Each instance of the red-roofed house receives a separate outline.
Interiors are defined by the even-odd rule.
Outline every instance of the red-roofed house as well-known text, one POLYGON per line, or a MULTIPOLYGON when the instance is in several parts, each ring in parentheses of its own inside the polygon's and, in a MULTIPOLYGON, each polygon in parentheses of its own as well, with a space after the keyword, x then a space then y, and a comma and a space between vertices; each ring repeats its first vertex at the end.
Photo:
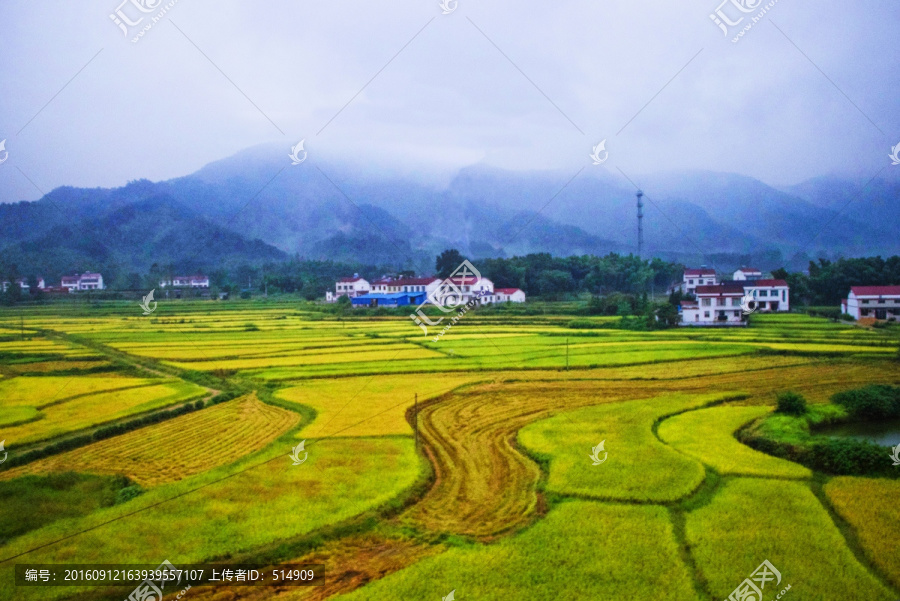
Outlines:
POLYGON ((697 286, 708 285, 713 285, 717 284, 717 275, 715 269, 702 268, 698 269, 685 269, 683 276, 682 289, 684 293, 693 295, 697 286))
POLYGON ((741 300, 745 293, 743 286, 732 284, 730 285, 709 285, 697 286, 694 293, 697 298, 696 303, 682 304, 682 325, 691 326, 737 326, 746 325, 741 308, 741 300))
POLYGON ((746 294, 752 295, 756 301, 757 311, 766 312, 774 311, 781 312, 786 312, 790 310, 789 287, 786 281, 774 279, 758 279, 746 281, 743 285, 746 294))
POLYGON ((737 281, 756 280, 762 279, 762 272, 756 268, 748 267, 741 267, 733 273, 733 280, 737 281))
POLYGON ((850 315, 857 320, 864 319, 887 320, 900 318, 900 286, 852 286, 847 299, 841 301, 842 312, 850 315))
POLYGON ((496 299, 496 302, 509 302, 524 303, 526 300, 526 296, 524 292, 517 288, 498 288, 494 291, 496 299))
POLYGON ((345 277, 338 280, 335 285, 335 293, 326 292, 326 302, 336 302, 342 296, 346 296, 351 299, 368 293, 371 287, 368 281, 358 276, 358 274, 354 274, 353 277, 345 277))
POLYGON ((392 293, 413 292, 423 292, 430 293, 440 285, 441 281, 439 278, 431 276, 417 278, 403 277, 395 278, 388 275, 377 280, 372 283, 372 292, 384 294, 392 293))

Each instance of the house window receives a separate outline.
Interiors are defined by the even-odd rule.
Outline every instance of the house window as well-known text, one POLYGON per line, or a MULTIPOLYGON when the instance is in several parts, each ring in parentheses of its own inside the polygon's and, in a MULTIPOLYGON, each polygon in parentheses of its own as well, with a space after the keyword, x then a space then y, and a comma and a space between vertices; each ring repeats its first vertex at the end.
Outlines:
MULTIPOLYGON (((702 306, 706 307, 711 306, 711 299, 707 298, 702 298, 701 301, 702 306)), ((707 315, 708 317, 708 312, 707 315)))
POLYGON ((867 309, 862 309, 861 311, 861 315, 864 316, 868 316, 869 314, 869 310, 867 309))
POLYGON ((732 306, 740 306, 741 300, 742 299, 736 298, 732 298, 732 306))
POLYGON ((705 311, 704 313, 704 317, 707 318, 711 317, 710 316, 710 312, 709 311, 705 311))
POLYGON ((869 304, 869 300, 862 300, 861 303, 864 304, 869 304))
POLYGON ((885 300, 881 299, 879 299, 878 302, 880 304, 885 304, 885 300))
POLYGON ((725 306, 726 302, 726 299, 721 298, 717 298, 717 306, 725 306))
POLYGON ((693 283, 694 285, 694 280, 689 278, 688 283, 692 285, 693 283))
POLYGON ((781 292, 781 299, 782 301, 786 301, 786 292, 787 291, 783 290, 781 292))
POLYGON ((768 295, 768 291, 766 290, 762 290, 759 292, 759 296, 762 297, 767 297, 768 295))
POLYGON ((740 311, 734 311, 734 315, 735 317, 739 317, 740 315, 740 311))

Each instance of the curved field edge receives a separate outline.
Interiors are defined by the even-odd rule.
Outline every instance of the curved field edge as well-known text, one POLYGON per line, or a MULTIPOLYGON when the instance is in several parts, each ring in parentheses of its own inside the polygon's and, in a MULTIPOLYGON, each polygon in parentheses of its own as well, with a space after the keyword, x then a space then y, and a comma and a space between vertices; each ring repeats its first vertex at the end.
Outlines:
POLYGON ((602 504, 588 501, 572 500, 558 504, 542 519, 516 535, 492 545, 464 545, 423 560, 337 599, 349 601, 391 598, 420 599, 440 599, 455 589, 457 597, 497 601, 521 598, 605 598, 651 598, 677 601, 697 599, 688 572, 680 561, 670 522, 665 508, 602 504))
POLYGON ((896 552, 900 537, 900 481, 881 479, 850 477, 837 477, 830 480, 824 487, 825 494, 839 516, 851 525, 857 536, 866 558, 879 568, 889 579, 896 588, 900 589, 900 555, 896 552))
MULTIPOLYGON (((174 564, 196 562, 247 552, 345 520, 392 502, 416 484, 421 469, 410 439, 402 438, 320 440, 309 452, 309 458, 303 465, 293 466, 288 454, 291 446, 278 444, 228 467, 217 469, 184 481, 155 489, 129 503, 96 512, 85 518, 60 521, 14 540, 0 549, 0 561, 78 532, 82 534, 24 555, 30 563, 115 563, 124 556, 134 563, 152 563, 168 557, 174 564), (247 511, 246 498, 254 498, 253 510, 247 511), (165 501, 200 487, 204 487, 181 498, 165 501), (162 502, 140 513, 132 512, 162 502), (107 523, 93 530, 84 530, 107 523)), ((61 588, 48 592, 42 589, 17 589, 12 586, 12 563, 0 564, 0 599, 37 599, 58 598, 75 593, 76 589, 61 588)))
POLYGON ((715 598, 726 598, 765 560, 769 560, 781 573, 783 579, 779 587, 764 591, 768 596, 790 583, 793 593, 803 599, 827 601, 844 598, 867 599, 874 601, 894 601, 897 595, 887 588, 860 563, 849 549, 842 535, 816 497, 804 483, 785 480, 737 477, 726 479, 709 503, 687 514, 685 529, 695 562, 706 578, 708 587, 715 598), (834 575, 823 579, 823 574, 834 575))
POLYGON ((548 468, 545 491, 561 495, 607 500, 664 503, 672 502, 690 495, 702 484, 705 473, 700 463, 677 452, 657 439, 652 430, 655 423, 666 416, 735 398, 734 393, 699 395, 673 394, 644 399, 617 402, 570 411, 529 424, 518 431, 519 444, 548 468), (591 449, 601 442, 605 443, 606 460, 596 466, 590 458, 591 449))
POLYGON ((660 440, 686 455, 702 462, 723 475, 749 475, 805 479, 812 477, 812 472, 803 466, 759 452, 741 443, 734 437, 734 433, 744 425, 771 412, 771 408, 760 406, 723 406, 700 409, 673 416, 660 422, 657 431, 660 440))

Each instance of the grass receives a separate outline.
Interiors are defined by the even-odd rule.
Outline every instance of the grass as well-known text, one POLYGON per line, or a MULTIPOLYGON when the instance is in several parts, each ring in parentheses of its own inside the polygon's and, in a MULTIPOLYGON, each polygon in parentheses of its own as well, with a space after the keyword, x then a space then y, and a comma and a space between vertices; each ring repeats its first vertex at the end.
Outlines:
POLYGON ((0 482, 0 504, 4 508, 0 515, 0 546, 16 537, 61 519, 83 516, 101 508, 115 505, 117 491, 130 484, 123 478, 104 477, 85 475, 70 472, 45 476, 31 475, 8 482, 0 482))
POLYGON ((520 431, 518 439, 523 446, 549 462, 549 474, 545 489, 554 493, 604 499, 665 502, 673 501, 688 495, 699 486, 704 477, 703 466, 658 441, 652 432, 653 423, 663 416, 693 408, 720 399, 719 395, 692 396, 668 395, 660 397, 587 408, 565 413, 530 424, 520 431), (608 460, 595 466, 589 457, 592 448, 604 439, 608 460))
POLYGON ((248 454, 261 449, 299 422, 299 417, 296 413, 259 402, 256 398, 246 397, 224 403, 196 412, 99 442, 0 473, 0 479, 6 480, 26 474, 43 474, 56 472, 79 471, 95 474, 122 474, 144 487, 149 487, 180 480, 235 461, 248 454))
POLYGON ((609 505, 580 501, 559 504, 543 520, 518 535, 491 546, 464 546, 421 561, 408 568, 339 598, 343 601, 359 601, 379 599, 441 599, 454 589, 456 598, 495 601, 515 599, 654 599, 669 601, 687 601, 697 599, 688 571, 679 558, 667 512, 663 508, 609 505))
MULTIPOLYGON (((874 601, 894 601, 896 597, 857 561, 824 508, 806 485, 793 481, 750 478, 729 478, 708 504, 687 515, 686 532, 696 563, 706 580, 714 599, 724 599, 767 558, 782 574, 782 587, 791 583, 791 597, 808 601, 831 601, 835 599, 864 599, 874 601)), ((769 599, 781 587, 764 591, 769 599)))
POLYGON ((896 554, 897 545, 900 540, 900 519, 898 519, 898 499, 900 499, 900 481, 879 479, 848 477, 840 477, 830 480, 825 487, 825 492, 839 515, 853 526, 856 532, 867 558, 880 568, 888 577, 895 586, 900 587, 900 555, 896 554))
POLYGON ((813 472, 803 466, 756 451, 736 440, 733 435, 736 430, 747 423, 770 413, 772 409, 757 406, 743 407, 724 406, 702 409, 675 416, 663 421, 657 430, 661 440, 679 451, 704 463, 724 475, 769 476, 791 478, 810 478, 813 472))

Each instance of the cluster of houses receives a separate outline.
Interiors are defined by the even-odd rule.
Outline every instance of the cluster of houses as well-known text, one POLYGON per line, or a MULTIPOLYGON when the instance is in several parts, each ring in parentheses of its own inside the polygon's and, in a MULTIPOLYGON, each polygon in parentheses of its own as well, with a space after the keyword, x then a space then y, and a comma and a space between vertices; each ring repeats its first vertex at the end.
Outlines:
POLYGON ((495 288, 492 281, 478 275, 465 275, 448 278, 447 285, 441 286, 446 281, 435 277, 409 277, 385 276, 370 283, 356 273, 355 276, 342 278, 335 283, 335 292, 326 292, 326 302, 336 302, 342 296, 348 297, 353 307, 393 307, 422 304, 426 299, 443 304, 462 305, 474 300, 480 304, 507 302, 523 303, 526 299, 525 293, 517 288, 495 288))
MULTIPOLYGON (((43 277, 36 277, 36 285, 38 289, 46 293, 68 293, 78 291, 97 290, 101 290, 105 288, 102 275, 98 273, 87 272, 69 276, 63 276, 59 286, 46 286, 45 281, 43 277)), ((15 280, 15 284, 21 289, 23 293, 30 293, 31 287, 26 278, 20 278, 15 280)), ((9 288, 10 282, 5 280, 2 284, 2 288, 4 292, 9 288)))
POLYGON ((162 288, 209 288, 210 285, 208 276, 201 274, 197 274, 189 276, 174 276, 166 279, 160 280, 159 285, 162 288))
POLYGON ((789 287, 786 281, 778 279, 766 279, 760 270, 748 267, 742 267, 733 273, 731 280, 719 281, 717 272, 713 269, 685 269, 682 283, 675 287, 685 293, 694 296, 696 300, 686 300, 681 302, 679 309, 682 326, 737 326, 746 325, 746 315, 752 312, 786 312, 790 310, 790 300, 789 287))

